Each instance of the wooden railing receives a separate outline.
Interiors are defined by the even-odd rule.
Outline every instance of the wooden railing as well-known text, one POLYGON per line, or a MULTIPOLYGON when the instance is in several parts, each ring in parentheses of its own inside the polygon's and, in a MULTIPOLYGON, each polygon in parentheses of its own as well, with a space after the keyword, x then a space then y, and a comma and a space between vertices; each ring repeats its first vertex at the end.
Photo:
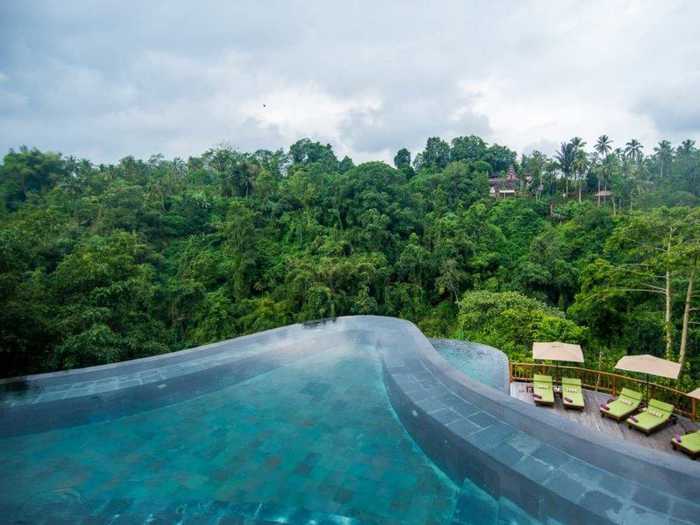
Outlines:
POLYGON ((509 370, 510 382, 531 382, 534 374, 544 374, 553 376, 556 380, 562 377, 572 377, 580 379, 583 387, 590 390, 608 393, 614 397, 623 388, 630 388, 646 394, 648 388, 648 399, 654 398, 673 404, 677 413, 696 421, 698 414, 697 400, 680 391, 670 387, 618 374, 572 366, 563 366, 535 363, 516 363, 509 363, 509 370))

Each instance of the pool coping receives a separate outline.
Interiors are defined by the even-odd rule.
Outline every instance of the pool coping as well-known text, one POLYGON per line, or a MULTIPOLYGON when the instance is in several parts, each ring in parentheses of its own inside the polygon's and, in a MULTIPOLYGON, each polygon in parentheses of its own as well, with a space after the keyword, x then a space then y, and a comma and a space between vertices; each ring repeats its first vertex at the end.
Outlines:
POLYGON ((303 328, 303 324, 296 324, 266 330, 252 334, 243 335, 224 340, 175 351, 124 361, 65 370, 0 378, 0 385, 30 381, 40 381, 56 379, 72 378, 76 376, 93 374, 101 372, 134 367, 134 368, 162 361, 175 361, 195 353, 209 351, 213 349, 223 347, 235 341, 253 340, 258 338, 284 332, 293 327, 303 328))

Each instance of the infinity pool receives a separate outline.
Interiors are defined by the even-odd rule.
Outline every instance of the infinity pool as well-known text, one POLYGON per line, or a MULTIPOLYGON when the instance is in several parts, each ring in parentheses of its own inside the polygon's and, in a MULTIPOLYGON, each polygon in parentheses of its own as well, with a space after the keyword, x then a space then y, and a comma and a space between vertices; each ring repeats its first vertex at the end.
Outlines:
POLYGON ((0 440, 0 523, 413 523, 483 523, 496 518, 502 507, 472 482, 460 487, 439 470, 413 441, 393 411, 383 382, 381 358, 372 343, 335 328, 310 328, 311 340, 299 325, 275 338, 240 340, 190 354, 187 360, 152 362, 110 383, 119 369, 98 375, 55 380, 53 385, 6 393, 2 410, 7 425, 0 440), (47 405, 46 418, 23 412, 47 405), (124 384, 124 388, 102 391, 100 384, 124 384), (88 396, 93 405, 77 403, 88 396), (59 409, 66 415, 54 417, 59 409))
POLYGON ((690 525, 700 514, 700 471, 686 459, 584 433, 579 425, 509 396, 497 386, 503 372, 498 351, 451 342, 432 345, 412 323, 390 318, 360 316, 303 325, 295 325, 193 349, 119 364, 0 381, 0 524, 315 524, 435 524, 466 525, 647 524, 690 525))

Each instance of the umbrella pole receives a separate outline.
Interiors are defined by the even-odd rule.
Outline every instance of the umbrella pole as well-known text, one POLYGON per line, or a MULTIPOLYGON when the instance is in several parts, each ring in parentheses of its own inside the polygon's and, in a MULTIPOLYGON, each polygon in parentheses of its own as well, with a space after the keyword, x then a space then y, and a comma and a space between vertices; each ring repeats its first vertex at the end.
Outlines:
POLYGON ((646 374, 647 392, 647 397, 646 401, 648 405, 649 399, 649 374, 646 374))

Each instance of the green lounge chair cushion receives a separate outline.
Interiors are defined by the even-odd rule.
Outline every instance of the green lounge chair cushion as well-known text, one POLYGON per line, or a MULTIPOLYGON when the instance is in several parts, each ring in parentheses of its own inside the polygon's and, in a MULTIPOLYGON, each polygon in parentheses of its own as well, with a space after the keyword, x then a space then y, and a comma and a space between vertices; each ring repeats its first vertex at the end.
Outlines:
POLYGON ((641 413, 634 416, 634 420, 628 418, 628 422, 632 425, 642 430, 649 431, 663 424, 671 417, 673 410, 673 405, 653 399, 649 401, 649 405, 641 413))
POLYGON ((692 433, 681 436, 680 444, 686 449, 694 453, 700 453, 700 430, 692 433))
POLYGON ((641 393, 624 387, 620 393, 620 396, 624 396, 624 397, 641 401, 643 397, 641 393))
POLYGON ((634 416, 635 420, 627 419, 631 425, 643 430, 648 431, 653 429, 664 423, 670 417, 670 413, 660 417, 650 413, 646 410, 634 416))
POLYGON ((552 384, 552 377, 547 375, 534 374, 534 377, 533 382, 536 383, 547 383, 552 384))
POLYGON ((672 413, 675 407, 671 404, 667 403, 654 399, 649 401, 649 407, 656 410, 660 412, 672 413))
POLYGON ((606 412, 618 419, 630 414, 636 410, 641 402, 642 395, 635 391, 629 389, 623 388, 619 397, 615 400, 608 403, 606 412))
POLYGON ((565 377, 562 381, 562 398, 563 402, 566 406, 570 406, 583 408, 585 404, 583 393, 580 384, 580 380, 574 380, 579 382, 577 383, 567 383, 565 377))
POLYGON ((535 397, 536 401, 543 403, 554 403, 554 393, 551 384, 547 383, 534 383, 533 388, 533 395, 539 396, 539 398, 535 397))

